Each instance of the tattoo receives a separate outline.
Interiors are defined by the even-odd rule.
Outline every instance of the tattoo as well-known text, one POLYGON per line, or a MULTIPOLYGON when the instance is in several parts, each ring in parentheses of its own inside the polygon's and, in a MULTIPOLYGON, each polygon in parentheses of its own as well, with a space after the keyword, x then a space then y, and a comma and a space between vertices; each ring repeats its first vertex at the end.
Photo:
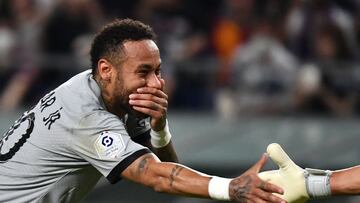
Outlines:
POLYGON ((177 165, 173 167, 170 177, 170 187, 173 187, 173 183, 176 176, 178 176, 180 173, 184 168, 178 165, 177 165))
POLYGON ((142 173, 146 173, 147 169, 148 159, 152 158, 152 155, 146 155, 140 162, 138 166, 137 175, 140 175, 142 173))
POLYGON ((246 203, 247 201, 247 197, 249 194, 250 189, 252 181, 251 176, 250 178, 247 174, 246 176, 242 177, 239 179, 235 179, 230 189, 230 193, 234 194, 232 195, 235 199, 236 200, 241 203, 246 203))

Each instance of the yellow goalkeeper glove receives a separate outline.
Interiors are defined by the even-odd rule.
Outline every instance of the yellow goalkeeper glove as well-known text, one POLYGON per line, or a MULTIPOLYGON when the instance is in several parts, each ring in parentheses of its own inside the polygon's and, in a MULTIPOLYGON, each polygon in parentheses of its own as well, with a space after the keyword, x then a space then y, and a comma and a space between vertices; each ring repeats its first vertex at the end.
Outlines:
POLYGON ((267 152, 272 160, 279 166, 279 170, 267 171, 263 172, 259 174, 259 177, 265 181, 268 181, 284 189, 284 193, 281 197, 286 200, 290 203, 302 203, 306 202, 310 198, 319 198, 331 195, 329 178, 331 174, 331 171, 326 171, 314 169, 303 169, 295 164, 284 151, 279 144, 274 143, 267 146, 267 152))

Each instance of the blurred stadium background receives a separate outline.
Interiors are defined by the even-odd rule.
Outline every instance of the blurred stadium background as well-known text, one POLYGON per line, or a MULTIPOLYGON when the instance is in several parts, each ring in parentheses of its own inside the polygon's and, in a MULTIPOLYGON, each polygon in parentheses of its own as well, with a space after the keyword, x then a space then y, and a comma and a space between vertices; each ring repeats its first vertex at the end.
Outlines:
MULTIPOLYGON (((337 169, 360 164, 360 127, 359 123, 360 103, 360 63, 359 59, 360 37, 360 0, 354 0, 134 0, 0 0, 0 129, 4 132, 23 111, 33 105, 47 92, 77 73, 89 68, 88 52, 93 35, 105 23, 115 18, 134 18, 150 24, 157 34, 163 62, 163 75, 167 82, 167 92, 170 97, 170 108, 169 117, 174 141, 181 163, 210 174, 232 177, 239 175, 257 161, 269 143, 279 142, 300 166, 327 169, 337 169)), ((90 203, 100 202, 155 203, 165 202, 180 203, 203 203, 212 201, 197 199, 176 197, 164 194, 157 194, 147 188, 124 181, 112 186, 103 179, 97 187, 83 202, 90 203)), ((360 203, 359 197, 341 197, 310 202, 349 203, 360 203)), ((265 169, 276 169, 273 163, 269 162, 265 169)))

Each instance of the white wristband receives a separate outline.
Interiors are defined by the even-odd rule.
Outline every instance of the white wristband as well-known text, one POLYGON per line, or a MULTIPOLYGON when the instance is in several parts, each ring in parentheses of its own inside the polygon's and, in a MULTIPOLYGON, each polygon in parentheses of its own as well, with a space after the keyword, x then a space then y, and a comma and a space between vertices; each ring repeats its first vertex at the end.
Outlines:
POLYGON ((151 129, 150 133, 151 139, 152 140, 150 140, 153 147, 157 148, 161 148, 169 144, 172 136, 171 135, 169 128, 168 122, 166 119, 166 124, 163 130, 159 131, 155 131, 151 129))
POLYGON ((232 179, 227 178, 223 178, 215 176, 213 176, 210 181, 209 183, 208 190, 209 195, 212 199, 219 200, 225 200, 229 201, 230 199, 229 190, 229 186, 232 179))
POLYGON ((331 195, 330 181, 330 177, 332 173, 331 171, 327 170, 323 170, 307 168, 305 170, 306 186, 309 196, 313 199, 317 199, 329 196, 331 195))

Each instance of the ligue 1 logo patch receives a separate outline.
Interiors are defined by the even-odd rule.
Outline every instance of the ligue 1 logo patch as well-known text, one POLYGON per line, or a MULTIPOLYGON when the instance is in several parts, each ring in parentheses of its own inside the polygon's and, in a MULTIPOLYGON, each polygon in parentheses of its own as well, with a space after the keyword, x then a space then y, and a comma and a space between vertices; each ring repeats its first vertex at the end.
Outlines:
POLYGON ((117 157, 122 150, 124 150, 125 146, 121 136, 121 134, 107 131, 103 131, 100 135, 96 140, 94 145, 97 153, 100 158, 117 158, 117 157))

